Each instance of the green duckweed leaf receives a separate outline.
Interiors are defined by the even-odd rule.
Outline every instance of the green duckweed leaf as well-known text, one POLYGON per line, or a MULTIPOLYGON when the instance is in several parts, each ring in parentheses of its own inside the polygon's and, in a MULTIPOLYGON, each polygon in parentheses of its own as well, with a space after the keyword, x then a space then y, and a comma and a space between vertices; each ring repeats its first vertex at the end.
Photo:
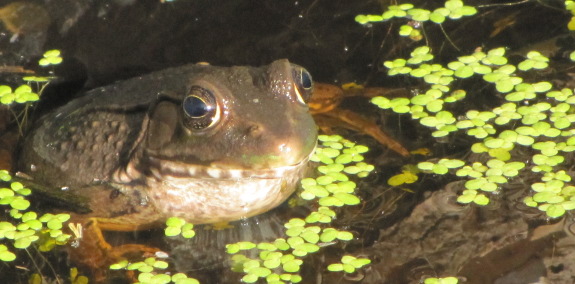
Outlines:
POLYGON ((0 245, 0 260, 4 262, 10 262, 15 260, 16 259, 16 255, 10 251, 6 250, 8 249, 3 245, 0 245))
POLYGON ((246 274, 246 275, 242 277, 242 282, 249 283, 254 283, 258 280, 258 276, 257 276, 253 274, 246 274))
POLYGON ((336 272, 341 271, 343 271, 343 264, 339 263, 336 263, 328 265, 327 269, 330 271, 336 272))
POLYGON ((332 228, 327 228, 323 230, 320 236, 320 241, 324 243, 330 242, 334 241, 337 237, 338 235, 338 231, 332 228))
POLYGON ((298 272, 300 269, 300 267, 303 262, 302 260, 298 259, 295 259, 287 261, 282 265, 282 267, 285 272, 292 273, 298 272))
POLYGON ((420 9, 411 9, 407 11, 407 14, 410 15, 413 20, 421 22, 427 21, 431 18, 430 17, 431 12, 428 10, 420 9))
POLYGON ((17 196, 10 202, 10 206, 15 209, 20 210, 25 210, 30 206, 30 202, 22 197, 21 196, 17 196))
POLYGON ((110 269, 114 270, 118 270, 123 269, 127 267, 129 263, 127 260, 123 260, 119 262, 114 264, 110 265, 110 269))
POLYGON ((564 215, 566 211, 565 210, 563 207, 564 206, 556 205, 551 205, 547 207, 545 211, 548 216, 552 218, 558 218, 564 215))
POLYGON ((442 110, 444 101, 436 99, 436 100, 431 101, 426 104, 426 109, 431 112, 438 112, 442 110))
POLYGON ((366 258, 357 258, 352 260, 348 263, 350 264, 356 268, 360 268, 365 266, 371 263, 371 260, 366 258))
POLYGON ((345 241, 349 241, 353 239, 353 234, 351 232, 343 231, 338 231, 337 236, 338 239, 345 241))
POLYGON ((478 205, 484 206, 489 204, 490 201, 488 197, 483 194, 477 194, 473 200, 473 202, 477 204, 478 205))
POLYGON ((341 192, 336 192, 338 193, 334 193, 333 196, 334 197, 340 200, 346 205, 356 205, 360 203, 360 199, 356 196, 352 194, 341 192))
POLYGON ((454 74, 456 77, 463 78, 467 78, 471 77, 474 73, 474 69, 472 67, 468 66, 462 66, 456 69, 454 74))
POLYGON ((166 236, 171 237, 175 236, 180 235, 181 231, 181 228, 175 227, 166 227, 164 232, 166 236))

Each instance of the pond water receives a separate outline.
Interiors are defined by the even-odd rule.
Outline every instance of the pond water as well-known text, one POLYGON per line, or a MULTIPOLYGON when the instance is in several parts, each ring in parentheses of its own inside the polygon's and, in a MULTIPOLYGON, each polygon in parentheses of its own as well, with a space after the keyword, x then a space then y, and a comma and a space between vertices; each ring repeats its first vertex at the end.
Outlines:
MULTIPOLYGON (((446 175, 412 170, 418 163, 446 158, 486 164, 495 158, 486 153, 474 153, 470 147, 484 138, 467 135, 463 128, 443 137, 433 137, 435 129, 422 125, 407 112, 378 109, 364 96, 371 87, 401 88, 406 90, 399 96, 423 94, 433 85, 416 76, 391 76, 382 62, 407 57, 416 47, 428 45, 434 57, 432 62, 445 65, 461 56, 504 47, 509 64, 518 66, 529 50, 537 50, 551 59, 548 68, 510 72, 525 82, 551 82, 557 90, 573 88, 569 53, 575 49, 575 42, 567 29, 572 14, 565 10, 564 3, 488 1, 465 1, 477 9, 477 14, 445 21, 442 25, 399 18, 379 23, 361 25, 354 20, 358 14, 379 14, 395 2, 385 1, 310 0, 296 1, 122 0, 93 1, 41 0, 35 1, 0 1, 0 64, 0 83, 15 87, 21 84, 23 74, 47 75, 47 70, 36 64, 46 50, 59 49, 64 63, 50 69, 52 80, 32 114, 32 120, 67 102, 84 91, 151 72, 188 63, 207 62, 214 66, 265 65, 282 58, 305 67, 316 81, 340 86, 352 82, 367 89, 358 96, 345 97, 339 107, 373 122, 412 153, 408 156, 399 155, 362 131, 349 130, 342 121, 330 122, 329 131, 370 148, 364 160, 376 168, 367 178, 354 178, 361 204, 335 209, 338 217, 328 226, 353 233, 353 240, 323 243, 320 250, 305 257, 299 273, 305 283, 421 283, 428 277, 458 277, 460 283, 573 283, 575 276, 573 218, 570 212, 552 219, 538 209, 525 205, 524 198, 533 195, 530 185, 560 179, 532 170, 538 165, 533 158, 541 149, 516 143, 507 161, 523 162, 525 166, 517 175, 494 174, 505 178, 492 193, 485 184, 477 190, 491 199, 487 206, 467 205, 456 202, 472 177, 458 177, 454 168, 446 175), (344 255, 369 258, 372 263, 352 273, 327 271, 328 265, 339 262, 344 255), (403 171, 419 176, 415 183, 390 186, 387 180, 403 171), (397 32, 404 23, 420 29, 422 36, 402 37, 397 32)), ((169 253, 170 273, 183 272, 203 283, 239 283, 244 274, 232 271, 225 244, 241 241, 263 242, 285 237, 284 226, 291 218, 303 218, 319 206, 314 203, 295 200, 263 215, 235 222, 224 229, 197 225, 195 239, 165 237, 161 228, 125 233, 105 231, 106 240, 113 246, 141 244, 160 248, 169 253)), ((32 248, 18 254, 18 260, 0 265, 0 279, 10 279, 8 283, 27 283, 33 273, 40 273, 48 283, 69 283, 69 268, 79 266, 83 275, 91 274, 81 263, 68 263, 68 254, 63 249, 45 254, 32 248)), ((461 89, 467 92, 465 99, 445 106, 457 120, 465 120, 469 110, 490 111, 510 101, 503 91, 476 74, 472 79, 459 77, 448 85, 451 90, 461 89)), ((0 167, 15 170, 19 126, 12 120, 12 111, 0 105, 0 167)), ((533 135, 534 142, 557 142, 546 151, 563 150, 564 162, 551 166, 554 174, 562 170, 566 176, 573 177, 573 154, 557 145, 569 136, 533 135)), ((544 114, 553 123, 549 109, 558 105, 558 100, 539 93, 533 98, 512 100, 517 108, 545 103, 551 105, 522 115, 528 117, 544 114)), ((494 138, 504 131, 535 124, 520 119, 511 124, 495 124, 494 138)), ((105 271, 101 280, 110 283, 126 283, 125 273, 105 271)), ((413 5, 432 11, 443 4, 414 0, 413 5)), ((34 199, 38 210, 55 210, 56 205, 34 199)), ((97 255, 96 248, 86 247, 75 258, 97 255)), ((6 209, 0 221, 12 220, 6 209)), ((570 104, 564 114, 574 116, 570 104)), ((564 178, 564 188, 571 184, 570 178, 564 178)), ((13 249, 5 238, 0 243, 13 249)), ((17 113, 22 107, 13 106, 12 110, 17 113)), ((489 65, 495 70, 503 65, 489 65)), ((139 254, 133 261, 142 260, 139 254)))

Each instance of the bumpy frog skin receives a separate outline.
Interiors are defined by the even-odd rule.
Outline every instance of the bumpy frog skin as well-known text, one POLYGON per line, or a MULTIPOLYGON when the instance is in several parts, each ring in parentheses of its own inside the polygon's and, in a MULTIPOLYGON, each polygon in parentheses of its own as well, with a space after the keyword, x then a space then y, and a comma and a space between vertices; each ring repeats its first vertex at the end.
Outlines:
POLYGON ((316 144, 317 129, 305 103, 311 94, 311 77, 306 70, 285 60, 278 60, 265 67, 218 67, 206 65, 190 65, 165 70, 96 89, 45 116, 26 138, 19 163, 22 171, 32 176, 36 182, 50 185, 57 189, 66 188, 73 192, 90 198, 91 216, 106 218, 118 224, 142 225, 160 221, 176 215, 196 224, 235 220, 259 214, 277 206, 293 193, 297 183, 307 168, 307 161, 316 144))

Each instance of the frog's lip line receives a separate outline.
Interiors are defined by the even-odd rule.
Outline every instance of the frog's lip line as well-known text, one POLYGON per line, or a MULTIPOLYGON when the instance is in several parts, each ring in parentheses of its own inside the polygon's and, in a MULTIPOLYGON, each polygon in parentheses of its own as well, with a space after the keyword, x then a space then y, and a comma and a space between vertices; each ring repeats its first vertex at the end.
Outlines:
POLYGON ((286 177, 286 174, 304 166, 309 160, 311 154, 295 164, 278 167, 263 169, 256 169, 220 168, 198 165, 191 165, 181 162, 168 161, 152 157, 149 157, 150 169, 154 176, 160 179, 170 176, 180 178, 202 178, 225 179, 245 179, 249 178, 254 179, 274 179, 286 177))

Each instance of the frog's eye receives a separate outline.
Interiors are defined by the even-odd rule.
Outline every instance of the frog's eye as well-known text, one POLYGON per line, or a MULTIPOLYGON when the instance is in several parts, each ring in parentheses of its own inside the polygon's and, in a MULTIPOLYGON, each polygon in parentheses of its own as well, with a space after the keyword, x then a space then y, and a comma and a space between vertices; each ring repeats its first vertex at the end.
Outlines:
POLYGON ((185 115, 186 113, 185 126, 192 130, 204 130, 216 124, 220 119, 220 108, 216 98, 213 93, 206 89, 198 86, 193 86, 190 91, 189 95, 184 100, 182 105, 185 115))
POLYGON ((292 74, 298 97, 298 100, 304 104, 308 102, 310 98, 312 93, 313 83, 311 75, 307 70, 303 68, 298 66, 294 66, 292 70, 292 74))

